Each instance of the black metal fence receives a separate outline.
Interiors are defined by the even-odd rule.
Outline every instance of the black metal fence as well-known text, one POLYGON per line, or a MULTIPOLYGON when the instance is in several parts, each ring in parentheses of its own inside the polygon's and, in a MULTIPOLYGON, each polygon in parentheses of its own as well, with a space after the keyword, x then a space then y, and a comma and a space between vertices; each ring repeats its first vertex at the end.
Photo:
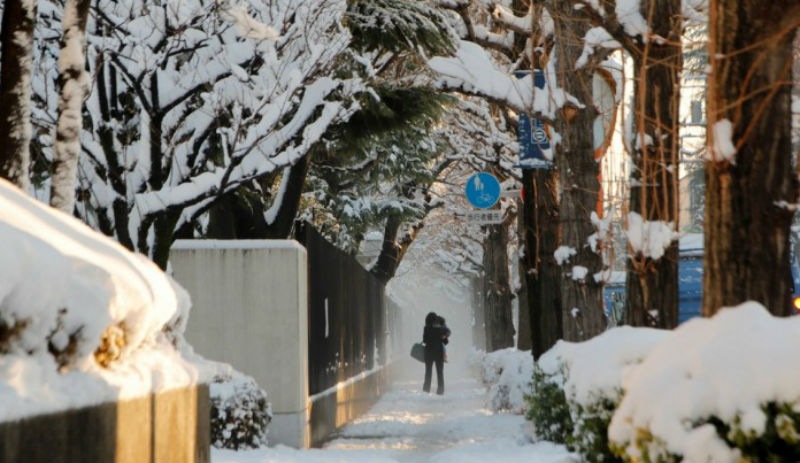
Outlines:
MULTIPOLYGON (((387 297, 385 301, 386 307, 386 315, 389 329, 387 332, 387 349, 389 349, 389 360, 393 360, 408 355, 411 346, 406 344, 406 334, 413 329, 408 326, 409 322, 401 317, 402 313, 400 305, 392 297, 387 297)), ((421 340, 422 329, 414 325, 413 330, 419 331, 421 340)))
POLYGON ((330 244, 310 225, 304 222, 296 225, 295 239, 306 247, 307 253, 309 284, 309 318, 309 394, 316 394, 360 373, 381 365, 386 361, 386 309, 384 299, 384 286, 352 257, 330 244))

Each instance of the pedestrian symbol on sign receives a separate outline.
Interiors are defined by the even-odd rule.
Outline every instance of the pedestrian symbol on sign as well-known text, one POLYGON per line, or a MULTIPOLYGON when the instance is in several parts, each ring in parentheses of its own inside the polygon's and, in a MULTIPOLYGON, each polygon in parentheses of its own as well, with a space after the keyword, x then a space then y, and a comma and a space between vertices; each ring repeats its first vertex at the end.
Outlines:
POLYGON ((469 178, 465 189, 465 193, 468 201, 475 207, 481 209, 486 209, 495 205, 500 197, 500 186, 499 182, 492 174, 485 172, 479 172, 469 178))

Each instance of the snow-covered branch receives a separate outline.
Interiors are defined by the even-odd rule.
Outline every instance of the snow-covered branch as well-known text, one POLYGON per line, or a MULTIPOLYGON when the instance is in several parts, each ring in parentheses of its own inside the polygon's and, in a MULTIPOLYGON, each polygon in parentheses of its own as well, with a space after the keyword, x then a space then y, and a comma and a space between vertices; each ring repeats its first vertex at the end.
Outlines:
POLYGON ((505 6, 501 4, 496 4, 492 13, 494 20, 500 25, 521 35, 526 36, 530 35, 532 31, 532 8, 530 8, 525 16, 517 16, 505 6))
MULTIPOLYGON (((461 41, 460 46, 454 57, 435 57, 429 60, 428 64, 439 76, 438 85, 443 88, 459 91, 505 104, 518 112, 536 114, 545 119, 554 119, 556 111, 568 102, 581 107, 580 103, 561 89, 547 85, 543 88, 534 87, 531 75, 525 75, 519 78, 513 76, 510 71, 499 69, 485 50, 473 42, 461 41)), ((553 78, 545 79, 549 82, 556 83, 551 68, 546 71, 553 78)))
MULTIPOLYGON (((95 85, 86 103, 90 122, 81 137, 83 152, 79 168, 81 199, 78 209, 86 221, 108 233, 115 233, 122 243, 161 259, 174 231, 163 225, 188 220, 222 193, 298 162, 334 123, 347 119, 358 107, 354 96, 366 88, 358 72, 370 60, 359 59, 348 52, 351 36, 343 24, 347 0, 301 0, 290 2, 253 1, 246 3, 211 0, 189 0, 145 7, 143 0, 124 2, 101 0, 94 8, 88 32, 88 61, 95 85), (338 73, 345 61, 352 72, 338 73)), ((49 68, 52 52, 39 55, 41 68, 49 68)), ((53 35, 46 28, 55 29, 49 20, 42 23, 43 35, 53 35)), ((56 17, 61 11, 47 3, 43 9, 56 17)), ((42 86, 44 102, 52 98, 42 86)))

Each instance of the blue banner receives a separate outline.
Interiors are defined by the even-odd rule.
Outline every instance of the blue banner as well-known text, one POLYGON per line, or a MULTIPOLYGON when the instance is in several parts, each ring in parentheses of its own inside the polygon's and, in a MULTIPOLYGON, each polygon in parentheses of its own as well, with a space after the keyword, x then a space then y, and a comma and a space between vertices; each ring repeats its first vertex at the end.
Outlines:
MULTIPOLYGON (((543 121, 527 114, 520 114, 518 119, 519 167, 523 169, 546 168, 552 168, 551 156, 551 147, 543 121)), ((542 70, 534 70, 534 86, 542 90, 545 85, 545 78, 542 70)), ((529 71, 515 71, 515 77, 520 78, 530 75, 529 71)))

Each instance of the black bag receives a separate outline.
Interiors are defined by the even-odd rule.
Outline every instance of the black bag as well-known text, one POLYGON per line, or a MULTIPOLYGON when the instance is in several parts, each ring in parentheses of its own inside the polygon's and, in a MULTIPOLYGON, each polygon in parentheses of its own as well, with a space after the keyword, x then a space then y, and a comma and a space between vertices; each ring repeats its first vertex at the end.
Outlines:
POLYGON ((412 345, 410 354, 413 358, 421 362, 425 362, 425 348, 424 344, 420 343, 416 343, 412 345))

